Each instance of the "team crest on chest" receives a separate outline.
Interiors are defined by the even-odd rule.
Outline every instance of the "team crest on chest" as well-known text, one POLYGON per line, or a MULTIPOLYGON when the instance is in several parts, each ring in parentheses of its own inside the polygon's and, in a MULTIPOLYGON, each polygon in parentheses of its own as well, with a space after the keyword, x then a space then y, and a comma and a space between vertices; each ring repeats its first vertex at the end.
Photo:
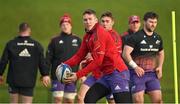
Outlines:
POLYGON ((73 39, 72 42, 72 46, 78 46, 78 40, 77 39, 73 39))
POLYGON ((59 44, 63 44, 64 42, 65 41, 61 40, 60 39, 59 44))
POLYGON ((156 40, 156 44, 160 45, 158 44, 160 44, 160 40, 156 40))

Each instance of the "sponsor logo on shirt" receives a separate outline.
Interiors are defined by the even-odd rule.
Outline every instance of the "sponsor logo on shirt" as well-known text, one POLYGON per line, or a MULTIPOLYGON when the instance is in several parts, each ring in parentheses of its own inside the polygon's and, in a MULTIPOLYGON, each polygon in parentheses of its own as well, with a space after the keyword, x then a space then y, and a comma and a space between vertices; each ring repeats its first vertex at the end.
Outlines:
POLYGON ((17 45, 20 46, 34 46, 34 43, 28 43, 27 39, 26 41, 25 39, 24 43, 19 43, 18 41, 17 45))
POLYGON ((134 91, 135 91, 136 86, 134 86, 136 85, 132 86, 131 90, 134 91))
POLYGON ((125 89, 129 90, 129 86, 126 86, 125 89))
POLYGON ((145 40, 143 40, 139 43, 143 44, 147 44, 145 40))
POLYGON ((120 90, 121 89, 117 84, 116 87, 113 89, 117 90, 120 90))
POLYGON ((156 52, 160 50, 156 48, 140 48, 140 51, 152 51, 156 52))
POLYGON ((19 55, 19 56, 24 57, 31 57, 31 56, 27 49, 26 48, 20 52, 19 55))
POLYGON ((53 88, 57 88, 57 84, 53 84, 53 88))

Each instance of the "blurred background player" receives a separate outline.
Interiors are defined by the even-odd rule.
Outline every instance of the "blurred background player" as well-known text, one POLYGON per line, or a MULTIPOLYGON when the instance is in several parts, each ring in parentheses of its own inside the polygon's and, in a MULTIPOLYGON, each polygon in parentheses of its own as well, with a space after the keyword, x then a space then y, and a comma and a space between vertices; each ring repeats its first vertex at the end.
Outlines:
POLYGON ((86 103, 94 103, 96 102, 103 97, 111 93, 112 92, 116 103, 128 103, 129 101, 129 83, 128 85, 129 77, 129 73, 127 67, 121 58, 119 54, 118 50, 112 37, 98 22, 95 11, 90 9, 88 9, 84 11, 83 16, 83 22, 85 27, 86 33, 83 39, 83 41, 81 46, 78 52, 71 58, 69 60, 65 61, 65 64, 67 64, 71 66, 71 67, 80 63, 82 59, 86 56, 89 51, 94 59, 85 67, 77 72, 72 74, 72 76, 67 78, 64 83, 71 83, 82 77, 86 75, 94 70, 100 70, 103 74, 101 78, 96 82, 90 88, 86 94, 84 101, 86 103))
MULTIPOLYGON (((48 65, 51 70, 52 87, 52 91, 55 104, 56 103, 61 103, 63 100, 63 103, 73 103, 76 95, 76 82, 70 84, 66 84, 66 85, 58 81, 55 74, 56 69, 59 64, 60 63, 68 59, 74 55, 78 50, 80 46, 81 42, 81 39, 74 34, 72 32, 72 21, 69 15, 66 14, 60 18, 60 23, 59 23, 61 31, 59 35, 51 39, 51 41, 49 44, 46 56, 47 61, 48 65)), ((78 66, 76 66, 72 68, 72 71, 75 72, 78 70, 78 66)))
MULTIPOLYGON (((122 38, 123 45, 122 48, 123 51, 124 46, 127 41, 129 37, 132 37, 130 36, 134 34, 138 31, 139 31, 141 25, 140 21, 140 17, 136 15, 133 15, 129 17, 128 24, 128 30, 127 31, 123 33, 122 38)), ((126 61, 125 60, 126 65, 127 65, 129 70, 133 70, 131 66, 130 67, 126 61)), ((130 91, 131 95, 132 95, 131 91, 132 83, 130 79, 130 91)), ((130 78, 131 79, 131 75, 130 78)))
POLYGON ((42 75, 42 81, 45 86, 49 86, 50 80, 47 66, 46 65, 45 61, 43 48, 40 43, 36 41, 30 37, 31 33, 31 29, 29 25, 26 23, 21 23, 19 26, 19 36, 16 37, 8 42, 7 43, 4 50, 2 57, 0 61, 0 84, 2 84, 3 78, 2 76, 5 70, 7 64, 9 61, 9 68, 8 72, 7 77, 8 88, 10 96, 10 103, 18 103, 19 101, 22 103, 32 103, 33 97, 33 91, 35 86, 38 68, 39 67, 41 75, 42 75))
POLYGON ((131 35, 137 32, 138 31, 139 31, 141 25, 140 21, 140 17, 136 15, 133 15, 129 17, 128 26, 128 30, 122 34, 122 40, 124 45, 125 41, 127 41, 127 38, 131 35))
POLYGON ((136 103, 143 103, 144 101, 144 94, 145 92, 150 96, 152 103, 162 103, 162 97, 159 78, 160 79, 162 76, 162 68, 164 60, 164 54, 163 43, 161 37, 155 32, 154 31, 156 28, 157 24, 158 16, 156 13, 152 12, 147 12, 144 16, 144 24, 143 29, 135 33, 135 34, 128 38, 128 40, 125 44, 123 52, 123 56, 127 63, 135 70, 131 70, 131 79, 133 83, 132 89, 133 97, 133 102, 136 103))

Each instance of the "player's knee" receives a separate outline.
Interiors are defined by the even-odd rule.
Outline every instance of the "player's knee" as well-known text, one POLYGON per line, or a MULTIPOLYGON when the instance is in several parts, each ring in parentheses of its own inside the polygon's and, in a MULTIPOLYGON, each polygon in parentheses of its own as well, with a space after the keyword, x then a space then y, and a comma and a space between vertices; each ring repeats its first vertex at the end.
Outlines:
POLYGON ((55 91, 51 94, 53 94, 55 104, 56 103, 61 103, 62 101, 63 96, 64 92, 62 91, 55 91))
POLYGON ((61 103, 62 101, 62 97, 54 97, 54 102, 57 104, 57 103, 61 103))
POLYGON ((143 97, 141 96, 136 96, 138 95, 134 96, 133 97, 133 102, 136 103, 143 103, 144 101, 143 102, 143 97))
POLYGON ((162 104, 163 102, 162 98, 161 97, 157 97, 153 99, 152 98, 152 103, 158 103, 162 104))
POLYGON ((66 104, 73 104, 74 103, 74 99, 70 99, 64 98, 63 103, 66 104))

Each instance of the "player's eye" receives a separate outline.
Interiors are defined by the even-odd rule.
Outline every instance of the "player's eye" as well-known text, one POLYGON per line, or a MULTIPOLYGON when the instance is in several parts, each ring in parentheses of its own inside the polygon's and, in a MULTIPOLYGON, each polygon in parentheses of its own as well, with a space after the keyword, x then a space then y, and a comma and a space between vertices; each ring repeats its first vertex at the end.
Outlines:
POLYGON ((111 21, 107 20, 102 20, 101 19, 102 23, 106 23, 104 22, 108 23, 111 21))
POLYGON ((82 20, 86 22, 87 20, 88 19, 84 19, 82 20))

